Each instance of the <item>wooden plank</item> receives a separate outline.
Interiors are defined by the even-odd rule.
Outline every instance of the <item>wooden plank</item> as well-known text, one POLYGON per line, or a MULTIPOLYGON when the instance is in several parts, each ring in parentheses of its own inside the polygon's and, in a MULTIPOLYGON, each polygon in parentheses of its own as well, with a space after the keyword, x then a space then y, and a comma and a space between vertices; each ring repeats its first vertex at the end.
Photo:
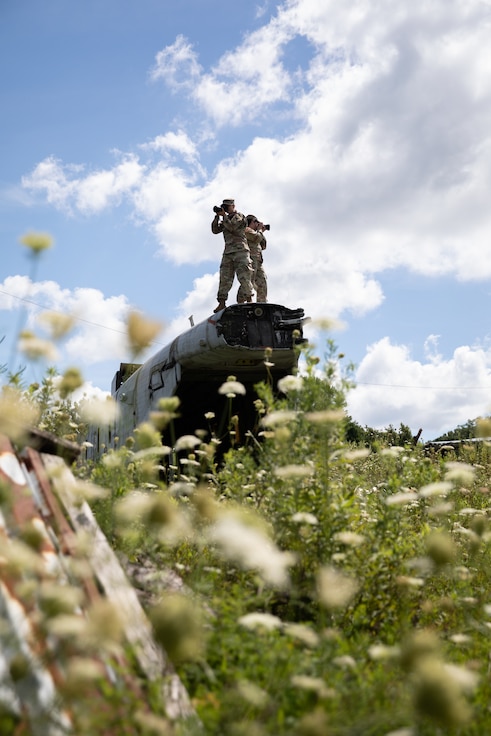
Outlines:
MULTIPOLYGON (((62 510, 59 502, 52 488, 44 465, 41 457, 37 451, 30 448, 23 448, 22 457, 26 465, 27 470, 32 474, 31 483, 37 484, 36 494, 42 497, 42 505, 45 510, 45 515, 49 514, 53 531, 58 539, 60 550, 66 554, 73 555, 76 550, 77 541, 74 530, 62 510)), ((84 576, 81 580, 88 598, 92 603, 100 598, 100 594, 92 577, 84 576)))
POLYGON ((89 561, 100 586, 109 600, 113 603, 121 616, 123 621, 127 640, 132 647, 140 667, 150 681, 163 678, 163 697, 167 716, 173 719, 195 717, 188 694, 170 661, 155 641, 150 623, 134 590, 87 503, 78 501, 75 487, 78 483, 69 469, 61 458, 50 455, 41 456, 51 479, 54 490, 74 529, 85 532, 91 540, 89 556, 89 561))

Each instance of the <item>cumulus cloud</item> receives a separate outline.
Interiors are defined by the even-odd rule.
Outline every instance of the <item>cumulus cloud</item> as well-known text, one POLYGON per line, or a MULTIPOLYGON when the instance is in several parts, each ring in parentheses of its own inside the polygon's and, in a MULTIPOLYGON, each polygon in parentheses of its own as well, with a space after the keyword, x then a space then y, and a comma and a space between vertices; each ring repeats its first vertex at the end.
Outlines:
POLYGON ((491 252, 486 247, 491 215, 486 204, 490 181, 491 111, 489 60, 485 40, 489 27, 489 16, 483 3, 434 2, 430 8, 385 2, 369 6, 360 0, 349 5, 333 0, 321 4, 298 0, 284 4, 267 24, 247 36, 236 49, 226 52, 212 70, 204 72, 189 41, 182 37, 158 54, 151 77, 175 88, 177 71, 210 123, 240 125, 267 114, 277 124, 277 136, 252 138, 234 157, 222 160, 207 180, 199 164, 199 144, 183 129, 157 137, 146 147, 179 154, 195 167, 161 161, 147 165, 131 153, 111 170, 87 173, 51 158, 42 161, 24 181, 26 187, 44 190, 50 203, 94 212, 118 203, 127 194, 138 217, 152 229, 166 257, 177 263, 217 259, 211 237, 203 243, 211 202, 231 193, 245 210, 256 211, 275 224, 270 247, 274 261, 300 250, 313 261, 321 249, 327 260, 335 260, 346 278, 354 263, 360 278, 400 265, 423 274, 452 274, 463 280, 491 276, 491 252), (289 68, 286 48, 295 38, 309 43, 302 67, 289 68), (175 224, 193 211, 185 236, 175 224), (285 115, 296 123, 285 126, 285 115))
POLYGON ((143 168, 134 154, 123 155, 121 161, 112 169, 95 171, 84 175, 84 166, 66 165, 52 155, 36 165, 32 172, 22 178, 22 183, 25 188, 34 192, 44 192, 48 202, 59 209, 69 211, 75 209, 85 214, 93 214, 120 203, 123 196, 128 194, 139 185, 143 175, 143 168))
POLYGON ((274 19, 267 25, 247 36, 243 44, 235 50, 224 55, 211 73, 202 76, 194 88, 193 95, 196 100, 216 125, 239 125, 251 120, 262 114, 275 103, 289 99, 292 78, 282 62, 282 54, 285 44, 292 38, 292 30, 274 19))
MULTIPOLYGON (((239 211, 254 212, 272 225, 264 260, 275 301, 304 306, 310 317, 344 317, 363 314, 380 306, 385 298, 377 276, 390 269, 403 268, 427 276, 448 275, 464 281, 491 277, 491 210, 488 203, 491 180, 491 58, 488 51, 490 24, 489 3, 478 0, 438 0, 423 4, 389 0, 372 3, 361 0, 284 0, 271 18, 258 6, 258 29, 244 34, 239 46, 226 50, 211 69, 202 66, 193 42, 181 35, 157 54, 149 78, 184 99, 202 118, 187 129, 182 122, 131 152, 120 154, 113 168, 91 171, 49 156, 22 180, 25 188, 43 195, 52 206, 88 214, 118 205, 124 199, 134 218, 153 232, 163 257, 174 264, 204 264, 203 273, 182 301, 174 328, 186 326, 189 313, 203 319, 215 294, 222 241, 210 233, 211 207, 223 197, 235 196, 239 211), (226 129, 243 132, 242 143, 208 171, 203 162, 226 129), (303 50, 297 55, 289 53, 295 44, 303 50)), ((484 386, 489 368, 487 352, 469 346, 457 348, 449 360, 439 355, 435 338, 428 336, 425 364, 413 360, 408 350, 387 338, 372 345, 358 369, 359 384, 350 401, 372 424, 386 424, 378 394, 385 390, 369 384, 398 382, 412 388, 394 389, 392 403, 406 423, 434 401, 435 424, 459 421, 446 414, 446 395, 463 420, 486 411, 486 398, 477 389, 484 386), (465 386, 464 364, 478 367, 476 391, 452 392, 451 386, 465 386), (435 387, 430 402, 423 386, 435 387)))
MULTIPOLYGON (((24 327, 38 334, 42 334, 47 329, 41 317, 45 311, 69 315, 73 318, 73 328, 62 341, 64 364, 74 364, 82 368, 110 360, 114 362, 131 359, 131 351, 127 336, 126 323, 132 307, 124 295, 105 297, 99 289, 89 288, 64 289, 54 281, 33 282, 26 276, 16 276, 7 278, 0 285, 0 310, 24 310, 24 327)), ((158 342, 154 342, 153 353, 162 345, 158 342)))
POLYGON ((421 426, 424 439, 428 440, 472 419, 491 413, 491 350, 467 345, 457 347, 449 359, 433 353, 427 362, 414 361, 407 346, 394 344, 386 337, 368 347, 366 355, 356 371, 356 387, 348 396, 348 411, 360 424, 382 429, 391 424, 396 427, 403 423, 410 426, 415 434, 421 426))
POLYGON ((182 87, 192 87, 194 79, 199 77, 201 73, 201 67, 197 59, 197 56, 190 43, 183 35, 179 35, 174 43, 166 47, 156 55, 155 64, 150 73, 150 79, 154 81, 163 79, 170 88, 175 91, 182 87))
POLYGON ((175 151, 181 154, 186 160, 195 163, 199 158, 199 154, 197 146, 189 136, 181 129, 176 132, 170 131, 163 135, 156 136, 153 140, 140 146, 144 150, 152 150, 164 154, 170 153, 175 151))

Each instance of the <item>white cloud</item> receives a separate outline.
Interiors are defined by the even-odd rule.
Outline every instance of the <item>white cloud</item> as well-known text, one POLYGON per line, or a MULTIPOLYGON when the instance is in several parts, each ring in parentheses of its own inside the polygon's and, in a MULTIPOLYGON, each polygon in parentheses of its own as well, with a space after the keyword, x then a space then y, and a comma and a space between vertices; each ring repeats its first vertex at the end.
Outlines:
POLYGON ((153 140, 140 146, 143 150, 147 149, 156 151, 165 155, 170 152, 179 152, 188 162, 196 162, 199 158, 198 150, 196 145, 188 135, 180 129, 177 133, 170 131, 163 135, 156 136, 153 140))
MULTIPOLYGON (((92 213, 126 201, 134 217, 154 233, 164 258, 176 264, 212 262, 181 302, 178 316, 165 334, 187 328, 190 313, 198 321, 206 317, 215 299, 223 240, 211 234, 212 207, 224 197, 235 196, 239 210, 254 213, 272 225, 264 258, 272 301, 302 306, 311 318, 362 314, 379 306, 384 297, 377 275, 400 267, 428 276, 449 275, 465 281, 491 277, 489 192, 491 188, 491 56, 487 48, 491 21, 489 1, 434 0, 430 3, 408 3, 404 0, 352 0, 287 0, 276 7, 276 15, 222 56, 211 70, 202 68, 193 44, 182 35, 157 54, 150 78, 163 82, 203 116, 189 131, 182 122, 138 147, 139 153, 121 154, 113 168, 91 172, 49 156, 22 180, 25 188, 43 194, 52 206, 92 213), (209 174, 202 164, 226 126, 244 134, 233 155, 222 157, 209 174), (289 47, 301 43, 302 55, 291 62, 289 47)), ((436 427, 444 428, 486 411, 487 394, 476 389, 487 384, 489 369, 488 352, 470 347, 458 347, 450 360, 440 356, 436 336, 427 337, 424 364, 412 359, 409 351, 386 338, 373 345, 357 371, 360 384, 350 400, 369 424, 409 423, 417 428, 419 416, 430 406, 436 427), (390 390, 392 409, 383 409, 389 390, 366 383, 411 386, 390 390), (469 385, 464 391, 440 387, 469 385)), ((94 314, 106 303, 102 295, 94 300, 94 314)), ((114 310, 115 323, 123 312, 122 304, 114 310)), ((256 17, 267 18, 264 3, 256 17)), ((74 342, 74 352, 83 346, 74 342)))
MULTIPOLYGON (((179 264, 216 259, 216 244, 208 235, 211 206, 222 196, 235 196, 241 206, 272 222, 271 244, 272 264, 279 260, 273 249, 281 248, 281 262, 316 262, 321 251, 327 262, 337 263, 336 276, 347 284, 353 268, 362 284, 378 272, 400 265, 426 275, 452 274, 464 280, 491 276, 491 252, 487 246, 491 215, 487 204, 491 166, 491 82, 486 73, 490 65, 485 39, 490 20, 481 2, 433 2, 431 8, 384 2, 369 5, 359 0, 348 7, 336 0, 321 4, 299 0, 284 5, 267 25, 247 36, 238 48, 225 54, 212 71, 203 74, 190 43, 181 36, 159 55, 152 77, 173 80, 175 67, 183 68, 194 95, 217 124, 239 125, 252 112, 259 120, 264 112, 278 125, 278 137, 252 139, 233 158, 223 159, 206 182, 199 161, 201 132, 169 131, 142 148, 178 153, 191 168, 160 162, 145 165, 132 154, 113 169, 82 176, 79 167, 64 166, 54 159, 45 159, 24 182, 26 186, 46 191, 47 200, 58 206, 77 206, 84 211, 99 211, 129 195, 137 217, 153 229, 166 257, 179 264), (289 40, 305 38, 311 45, 300 77, 284 55, 289 40), (270 108, 277 99, 297 120, 298 130, 283 138, 284 114, 270 108), (186 231, 177 225, 186 217, 186 231)), ((346 304, 339 303, 340 311, 355 299, 344 289, 346 304)), ((367 292, 366 310, 373 304, 373 296, 367 292)))
POLYGON ((415 434, 422 426, 424 439, 429 440, 474 418, 487 415, 491 412, 491 349, 466 346, 458 346, 451 357, 433 356, 425 363, 413 359, 407 346, 391 344, 390 338, 386 337, 369 347, 356 372, 356 388, 348 394, 348 412, 362 425, 382 429, 391 424, 396 427, 403 423, 410 426, 415 434))
POLYGON ((78 288, 73 291, 65 303, 65 308, 77 318, 77 328, 74 334, 68 338, 65 348, 67 356, 72 362, 86 365, 111 359, 120 360, 122 355, 129 355, 128 344, 126 338, 126 321, 130 307, 126 297, 122 296, 105 297, 99 290, 90 288, 78 288))
POLYGON ((60 160, 52 156, 45 159, 35 166, 34 170, 29 175, 22 177, 22 184, 24 188, 31 190, 45 192, 47 201, 49 203, 60 209, 69 209, 69 199, 76 194, 79 181, 77 178, 72 178, 68 175, 74 175, 80 172, 83 167, 72 165, 64 166, 60 160))
POLYGON ((247 36, 243 44, 235 50, 224 55, 212 72, 201 77, 193 90, 193 96, 217 126, 228 125, 240 125, 261 115, 276 102, 288 100, 292 80, 281 59, 284 45, 291 37, 291 30, 273 20, 269 24, 247 36))
POLYGON ((72 291, 62 288, 54 281, 31 282, 29 278, 22 276, 6 277, 0 288, 0 310, 13 311, 23 309, 25 314, 23 327, 40 334, 44 328, 37 318, 45 311, 56 311, 74 317, 74 328, 63 341, 64 362, 83 368, 90 365, 108 360, 119 360, 130 359, 130 352, 126 335, 126 320, 131 307, 125 296, 105 297, 99 290, 90 288, 79 288, 72 291))
POLYGON ((32 172, 22 178, 22 185, 29 190, 45 192, 47 201, 59 209, 69 211, 75 208, 85 214, 97 213, 110 206, 119 204, 123 195, 129 194, 142 180, 144 168, 133 154, 122 155, 122 160, 112 169, 98 171, 83 175, 83 166, 65 165, 57 159, 51 156, 36 165, 32 172))
MULTIPOLYGON (((369 346, 355 374, 356 387, 348 395, 348 411, 359 424, 382 429, 391 424, 397 428, 401 422, 408 425, 416 433, 419 427, 423 427, 423 439, 429 440, 468 420, 491 413, 491 348, 475 347, 466 345, 457 347, 450 358, 444 358, 438 351, 438 335, 429 335, 424 344, 425 362, 413 359, 407 346, 393 344, 388 336, 369 346)), ((107 298, 97 289, 77 289, 73 291, 62 289, 54 282, 33 283, 26 277, 8 277, 0 286, 0 309, 12 311, 19 308, 19 302, 26 311, 26 326, 39 333, 40 327, 37 318, 44 308, 74 315, 76 319, 75 328, 63 344, 63 363, 59 368, 74 364, 83 371, 108 360, 114 364, 131 359, 126 339, 125 323, 130 306, 124 296, 107 298)), ((191 290, 182 302, 179 316, 166 326, 158 341, 147 352, 142 361, 191 326, 208 317, 216 296, 218 272, 196 279, 191 290)), ((315 327, 306 328, 306 336, 315 344, 315 327)), ((100 391, 88 383, 82 390, 89 395, 100 391)), ((310 303, 309 293, 298 305, 304 307, 310 303)), ((279 298, 279 303, 297 304, 286 298, 279 298)), ((324 317, 333 316, 326 307, 324 317)), ((306 315, 311 316, 307 306, 306 315)))
POLYGON ((139 185, 143 177, 144 169, 134 155, 126 156, 123 161, 111 170, 99 171, 89 175, 79 183, 76 200, 77 209, 85 213, 94 213, 99 212, 111 205, 120 203, 122 196, 128 194, 139 185))
POLYGON ((174 43, 166 47, 156 55, 155 64, 150 73, 151 80, 155 81, 162 79, 168 84, 171 89, 176 90, 182 87, 187 87, 192 85, 195 78, 199 76, 201 69, 192 46, 183 35, 179 35, 174 43))

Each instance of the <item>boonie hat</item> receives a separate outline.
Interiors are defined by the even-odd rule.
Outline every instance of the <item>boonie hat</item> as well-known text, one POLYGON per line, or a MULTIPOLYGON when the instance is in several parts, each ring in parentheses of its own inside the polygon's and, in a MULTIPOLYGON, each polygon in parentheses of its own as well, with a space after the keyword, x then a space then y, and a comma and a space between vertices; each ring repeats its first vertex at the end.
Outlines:
POLYGON ((235 200, 233 199, 223 199, 223 200, 222 204, 226 206, 235 205, 235 200))

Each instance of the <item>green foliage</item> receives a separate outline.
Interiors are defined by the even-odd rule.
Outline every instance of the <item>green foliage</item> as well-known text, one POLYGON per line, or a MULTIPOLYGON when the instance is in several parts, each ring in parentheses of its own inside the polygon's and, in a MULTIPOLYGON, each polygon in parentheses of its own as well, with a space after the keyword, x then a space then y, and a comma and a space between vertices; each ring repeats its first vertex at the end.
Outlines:
MULTIPOLYGON (((141 426, 138 442, 108 453, 101 462, 76 469, 78 474, 110 492, 107 497, 92 504, 100 524, 113 546, 135 564, 178 573, 183 583, 178 595, 154 587, 148 613, 157 639, 171 657, 202 722, 201 734, 298 736, 385 736, 392 732, 422 736, 487 733, 491 728, 488 664, 491 605, 490 449, 484 444, 463 447, 459 455, 426 454, 405 425, 380 432, 362 428, 346 416, 346 394, 350 387, 350 368, 344 370, 334 345, 329 342, 323 372, 309 350, 302 356, 305 366, 302 376, 287 377, 276 397, 269 382, 258 386, 259 432, 246 443, 227 452, 219 466, 214 464, 211 443, 180 449, 178 456, 165 457, 154 426, 141 426)), ((132 712, 138 709, 138 695, 122 693, 104 683, 107 708, 101 721, 105 730, 113 728, 124 711, 124 698, 132 712)), ((57 431, 68 432, 50 397, 49 374, 44 385, 28 394, 41 405, 43 421, 57 431)), ((163 733, 191 736, 198 732, 195 724, 165 722, 163 733)), ((152 712, 161 717, 164 708, 158 694, 149 683, 143 695, 152 712)), ((83 699, 68 700, 83 728, 89 728, 83 699)), ((124 712, 127 733, 150 733, 124 712)))
POLYGON ((24 369, 14 374, 8 374, 8 379, 1 391, 5 394, 14 391, 28 404, 37 411, 30 416, 31 424, 44 431, 49 432, 59 438, 73 442, 82 441, 87 433, 87 425, 82 421, 79 411, 79 406, 73 402, 68 394, 62 398, 59 390, 61 379, 55 368, 49 368, 46 373, 41 383, 33 383, 26 386, 23 380, 24 369))
POLYGON ((477 436, 477 426, 478 420, 476 419, 466 421, 463 425, 459 425, 454 429, 434 439, 435 441, 458 440, 473 438, 477 436))
POLYGON ((347 417, 345 427, 345 436, 347 441, 355 444, 369 447, 374 450, 380 446, 399 446, 403 447, 407 444, 414 444, 413 435, 409 426, 401 422, 398 431, 391 425, 382 430, 378 430, 365 426, 364 428, 350 417, 347 417))

